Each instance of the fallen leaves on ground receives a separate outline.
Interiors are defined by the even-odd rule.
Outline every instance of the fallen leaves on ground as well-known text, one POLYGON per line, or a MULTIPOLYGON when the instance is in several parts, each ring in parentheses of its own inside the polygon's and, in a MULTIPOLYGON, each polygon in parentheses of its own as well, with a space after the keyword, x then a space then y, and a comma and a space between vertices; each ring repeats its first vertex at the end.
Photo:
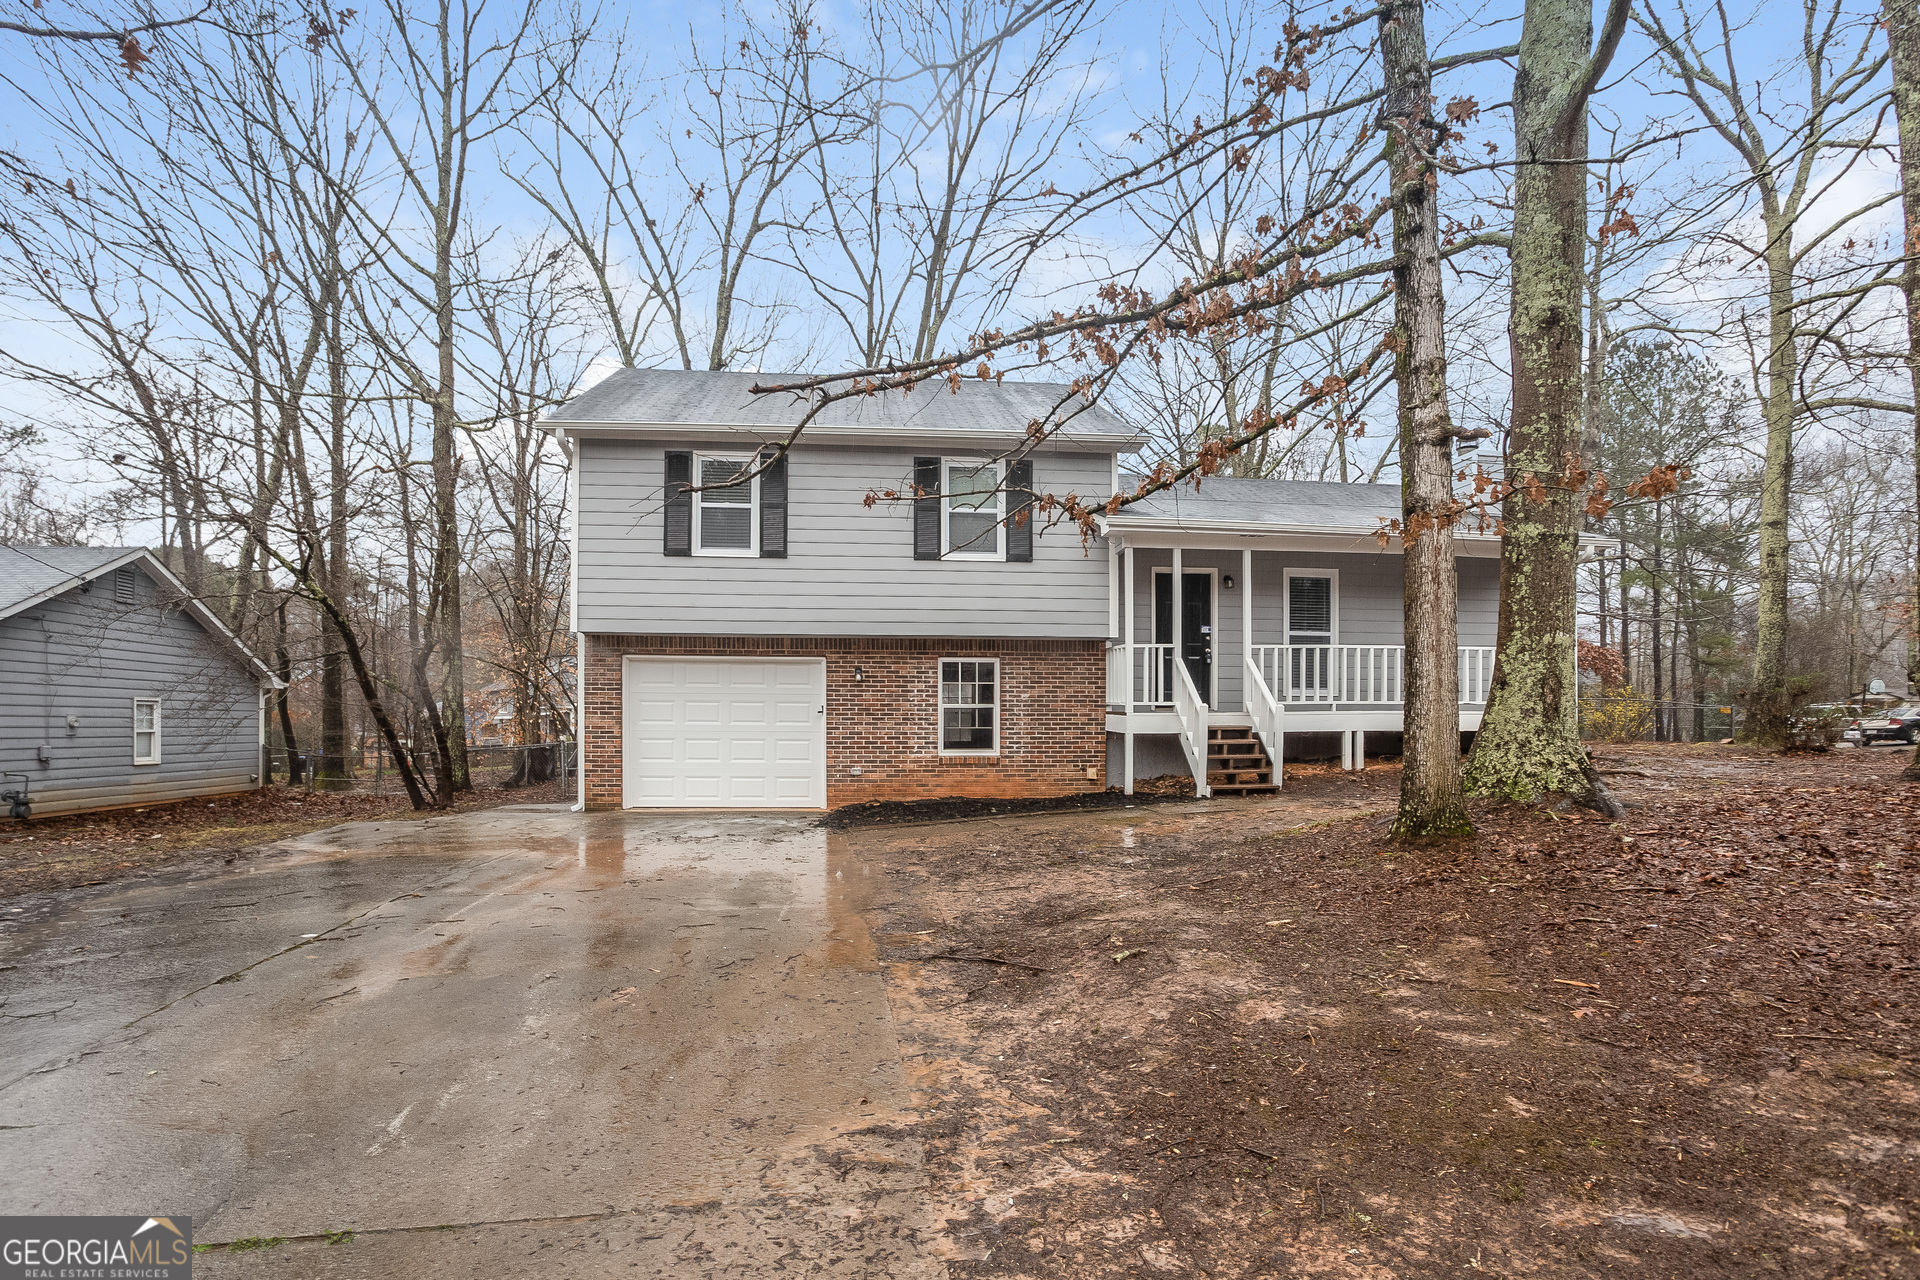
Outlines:
MULTIPOLYGON (((929 1169, 950 1194, 955 1276, 1328 1275, 1454 1276, 1467 1273, 1598 1277, 1628 1265, 1664 1275, 1909 1275, 1920 1269, 1913 1204, 1920 1198, 1920 1036, 1912 1025, 1920 875, 1920 789, 1897 780, 1907 753, 1858 751, 1791 759, 1721 747, 1605 748, 1602 767, 1632 766, 1617 788, 1633 809, 1624 824, 1518 808, 1479 811, 1480 837, 1447 850, 1390 847, 1382 814, 1275 835, 1257 802, 1191 821, 1159 807, 1127 827, 1036 823, 861 855, 913 869, 915 889, 893 910, 896 1016, 924 1075, 929 1169), (914 965, 925 947, 1003 956, 1053 973, 914 965), (1035 885, 1030 893, 984 896, 1000 879, 1035 885), (1104 964, 1119 938, 1138 958, 1104 964)), ((1288 773, 1288 797, 1391 804, 1393 771, 1358 778, 1288 773)))

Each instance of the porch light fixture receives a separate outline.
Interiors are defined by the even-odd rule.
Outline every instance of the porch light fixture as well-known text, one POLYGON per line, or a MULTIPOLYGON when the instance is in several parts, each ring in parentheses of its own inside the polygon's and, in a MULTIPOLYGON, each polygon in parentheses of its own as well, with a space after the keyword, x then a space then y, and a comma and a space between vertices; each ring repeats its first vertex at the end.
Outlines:
POLYGON ((1223 589, 1230 590, 1234 588, 1235 584, 1235 580, 1232 574, 1225 574, 1222 579, 1222 585, 1223 589))
POLYGON ((858 682, 863 681, 864 675, 862 667, 858 665, 853 668, 854 674, 854 679, 858 682))

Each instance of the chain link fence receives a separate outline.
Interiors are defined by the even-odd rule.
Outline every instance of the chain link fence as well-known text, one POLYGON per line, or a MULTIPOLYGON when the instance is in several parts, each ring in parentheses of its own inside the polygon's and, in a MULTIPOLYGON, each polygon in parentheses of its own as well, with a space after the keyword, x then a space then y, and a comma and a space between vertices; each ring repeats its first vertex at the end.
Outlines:
MULTIPOLYGON (((386 748, 366 749, 349 756, 345 768, 328 776, 317 753, 288 753, 280 747, 263 750, 268 779, 276 783, 296 785, 312 790, 404 795, 404 784, 386 748)), ((577 777, 577 746, 570 739, 538 744, 469 746, 467 750, 471 781, 476 788, 532 785, 577 777)), ((435 752, 420 749, 410 756, 415 771, 431 780, 435 764, 435 752)))

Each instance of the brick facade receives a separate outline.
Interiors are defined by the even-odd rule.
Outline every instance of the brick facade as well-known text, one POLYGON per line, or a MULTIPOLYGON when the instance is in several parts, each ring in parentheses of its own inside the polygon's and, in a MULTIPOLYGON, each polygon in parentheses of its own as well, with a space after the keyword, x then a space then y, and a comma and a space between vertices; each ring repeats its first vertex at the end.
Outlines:
POLYGON ((705 637, 594 635, 585 637, 587 656, 583 733, 586 800, 590 808, 616 808, 622 801, 622 660, 627 654, 826 659, 827 802, 830 808, 867 801, 961 797, 994 798, 1048 796, 1105 789, 1105 653, 1102 641, 705 637), (1000 750, 996 756, 941 756, 938 747, 938 660, 943 657, 997 658, 1000 662, 1000 750))

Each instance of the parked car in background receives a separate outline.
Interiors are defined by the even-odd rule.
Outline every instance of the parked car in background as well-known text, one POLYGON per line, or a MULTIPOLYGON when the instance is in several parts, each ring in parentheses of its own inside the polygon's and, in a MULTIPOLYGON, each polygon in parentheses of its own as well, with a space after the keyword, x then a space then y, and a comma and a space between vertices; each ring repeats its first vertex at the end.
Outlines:
POLYGON ((1847 737, 1858 741, 1863 745, 1892 741, 1912 745, 1920 741, 1920 705, 1909 704, 1891 708, 1881 713, 1854 719, 1847 737))

